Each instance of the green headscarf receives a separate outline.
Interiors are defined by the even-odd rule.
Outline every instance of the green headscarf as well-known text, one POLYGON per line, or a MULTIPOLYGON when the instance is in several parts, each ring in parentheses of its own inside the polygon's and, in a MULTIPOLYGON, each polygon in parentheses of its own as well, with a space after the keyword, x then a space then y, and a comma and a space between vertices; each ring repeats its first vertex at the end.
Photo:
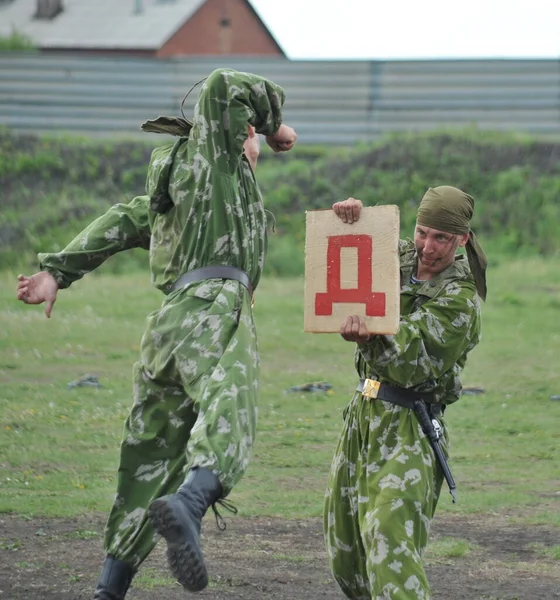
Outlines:
POLYGON ((487 258, 474 233, 470 227, 470 222, 473 216, 475 203, 474 198, 457 188, 450 186, 439 186, 435 188, 429 188, 422 199, 417 214, 417 224, 426 227, 457 235, 470 234, 466 247, 467 256, 470 268, 474 278, 478 294, 485 301, 487 293, 486 278, 487 258))

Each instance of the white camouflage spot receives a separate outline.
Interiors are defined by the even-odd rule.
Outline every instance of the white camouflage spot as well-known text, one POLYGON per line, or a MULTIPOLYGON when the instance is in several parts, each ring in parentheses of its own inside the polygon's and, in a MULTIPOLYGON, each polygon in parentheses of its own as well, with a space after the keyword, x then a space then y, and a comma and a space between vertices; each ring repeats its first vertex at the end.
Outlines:
POLYGON ((400 574, 402 570, 403 563, 398 561, 392 561, 388 566, 389 568, 395 572, 400 574))
POLYGON ((143 518, 145 514, 145 510, 141 508, 137 508, 129 513, 126 513, 122 521, 119 526, 119 530, 123 530, 127 529, 131 527, 137 528, 143 518))
POLYGON ((408 537, 412 537, 412 536, 414 532, 414 522, 411 520, 407 520, 405 523, 405 531, 408 536, 408 537))
POLYGON ((217 428, 217 432, 221 434, 228 434, 230 433, 232 428, 230 423, 222 416, 220 416, 218 420, 217 428))
POLYGON ((116 226, 111 228, 105 233, 105 239, 110 242, 118 241, 120 232, 119 228, 116 226))
POLYGON ((152 463, 141 465, 136 471, 133 476, 133 478, 139 481, 151 481, 166 474, 167 467, 168 461, 159 460, 152 463))

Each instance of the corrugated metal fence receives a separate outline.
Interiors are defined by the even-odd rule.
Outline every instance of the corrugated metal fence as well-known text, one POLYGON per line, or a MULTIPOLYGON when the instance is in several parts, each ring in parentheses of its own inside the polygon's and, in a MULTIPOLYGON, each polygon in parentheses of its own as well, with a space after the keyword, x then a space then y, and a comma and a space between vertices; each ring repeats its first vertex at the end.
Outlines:
MULTIPOLYGON (((302 143, 350 144, 373 139, 386 132, 415 131, 474 125, 482 129, 516 130, 549 135, 560 135, 560 60, 376 61, 291 61, 279 59, 192 58, 164 60, 153 59, 74 57, 32 54, 0 54, 0 123, 21 132, 65 132, 90 135, 119 136, 139 135, 139 123, 161 114, 177 116, 181 99, 188 88, 217 67, 229 67, 263 74, 283 86, 287 95, 285 121, 296 128, 302 143)), ((198 94, 194 90, 185 106, 189 113, 198 94)))

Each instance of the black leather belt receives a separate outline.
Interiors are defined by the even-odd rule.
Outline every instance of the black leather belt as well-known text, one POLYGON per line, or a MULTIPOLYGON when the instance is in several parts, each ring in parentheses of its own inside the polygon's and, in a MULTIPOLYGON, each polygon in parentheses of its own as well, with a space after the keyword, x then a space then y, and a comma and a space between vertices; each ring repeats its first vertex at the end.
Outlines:
POLYGON ((361 379, 356 389, 363 396, 370 399, 378 399, 407 408, 415 410, 416 407, 415 402, 421 400, 425 402, 433 416, 437 417, 443 415, 443 410, 441 404, 431 402, 432 394, 420 393, 413 390, 380 382, 374 379, 361 379))
POLYGON ((242 270, 236 267, 224 265, 213 265, 204 267, 187 272, 180 276, 171 286, 170 291, 174 291, 191 283, 202 281, 209 279, 232 279, 238 281, 248 290, 251 297, 253 296, 253 288, 247 274, 242 270))

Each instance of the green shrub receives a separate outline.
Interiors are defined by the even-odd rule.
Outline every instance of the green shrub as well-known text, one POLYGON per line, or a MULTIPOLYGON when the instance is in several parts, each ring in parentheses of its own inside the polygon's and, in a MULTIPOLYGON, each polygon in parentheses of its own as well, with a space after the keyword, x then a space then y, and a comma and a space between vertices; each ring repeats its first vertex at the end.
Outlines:
POLYGON ((0 37, 0 51, 26 51, 35 49, 35 45, 32 39, 21 33, 13 30, 10 36, 6 36, 0 37))
MULTIPOLYGON (((361 198, 365 205, 397 204, 401 214, 401 237, 412 236, 418 202, 427 188, 444 184, 459 186, 476 198, 476 210, 473 227, 484 246, 519 254, 557 254, 560 250, 560 162, 554 158, 560 154, 560 144, 531 138, 525 135, 485 132, 469 129, 464 131, 392 135, 376 143, 352 148, 296 147, 293 153, 275 155, 264 145, 257 173, 266 207, 272 214, 269 221, 277 231, 270 239, 267 270, 275 274, 298 275, 303 272, 305 232, 305 211, 330 207, 332 203, 350 196, 361 198)), ((53 138, 14 134, 0 127, 0 188, 2 192, 0 216, 0 266, 15 269, 22 265, 29 268, 36 263, 35 252, 60 250, 81 229, 110 206, 144 193, 147 166, 153 147, 150 141, 94 141, 83 138, 53 138)), ((117 269, 145 268, 145 259, 118 258, 106 268, 117 269)))
POLYGON ((266 265, 266 270, 267 274, 287 277, 298 276, 304 274, 304 245, 295 243, 290 236, 270 236, 266 265))

